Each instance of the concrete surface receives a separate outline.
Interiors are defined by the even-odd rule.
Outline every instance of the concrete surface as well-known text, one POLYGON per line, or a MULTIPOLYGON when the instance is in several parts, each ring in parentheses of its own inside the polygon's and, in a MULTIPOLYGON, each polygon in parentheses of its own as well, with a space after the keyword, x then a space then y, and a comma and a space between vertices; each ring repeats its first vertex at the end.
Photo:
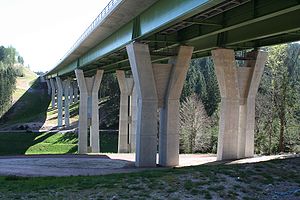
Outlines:
POLYGON ((63 88, 62 81, 60 77, 56 77, 57 91, 57 102, 58 118, 58 122, 57 126, 60 127, 62 127, 63 123, 63 88))
POLYGON ((75 72, 80 92, 79 116, 79 120, 78 131, 79 134, 78 151, 80 154, 84 154, 88 152, 88 146, 87 148, 88 142, 87 138, 88 136, 88 128, 90 125, 90 141, 91 149, 93 153, 98 153, 100 149, 99 142, 99 121, 98 94, 102 78, 104 71, 99 69, 94 76, 90 77, 84 77, 84 74, 82 70, 77 69, 75 72))
POLYGON ((220 117, 219 125, 218 148, 218 160, 235 159, 248 157, 252 157, 254 154, 254 138, 255 116, 255 99, 267 57, 267 52, 256 51, 248 52, 245 58, 246 59, 243 65, 238 67, 236 63, 235 54, 234 50, 230 49, 224 49, 220 48, 212 51, 212 55, 221 96, 220 117))
POLYGON ((132 130, 131 125, 130 114, 132 109, 133 108, 129 107, 130 103, 129 99, 132 95, 133 87, 134 85, 133 78, 129 77, 126 77, 125 72, 126 71, 121 70, 117 70, 116 73, 119 86, 120 90, 120 101, 119 122, 119 129, 118 148, 118 152, 121 153, 129 153, 132 148, 130 147, 131 145, 130 140, 128 141, 129 133, 130 135, 129 130, 133 131, 132 130))
POLYGON ((48 79, 50 80, 51 92, 51 105, 54 110, 55 107, 55 95, 56 91, 55 84, 55 80, 53 79, 48 79))
POLYGON ((137 110, 136 133, 136 166, 141 167, 154 167, 156 166, 157 138, 157 109, 158 107, 157 94, 151 59, 149 50, 148 45, 139 43, 132 43, 126 46, 126 47, 131 68, 137 92, 138 100, 137 106, 137 110))
MULTIPOLYGON (((43 155, 21 156, 0 156, 0 176, 16 175, 19 176, 67 176, 90 175, 100 175, 116 173, 125 173, 142 171, 148 169, 155 169, 157 170, 165 168, 137 168, 134 166, 135 154, 94 154, 90 155, 43 155)), ((291 157, 299 157, 300 155, 294 154, 277 155, 267 156, 255 156, 257 157, 230 161, 220 161, 216 162, 217 158, 215 154, 180 154, 179 167, 207 164, 232 164, 251 163, 291 157)))

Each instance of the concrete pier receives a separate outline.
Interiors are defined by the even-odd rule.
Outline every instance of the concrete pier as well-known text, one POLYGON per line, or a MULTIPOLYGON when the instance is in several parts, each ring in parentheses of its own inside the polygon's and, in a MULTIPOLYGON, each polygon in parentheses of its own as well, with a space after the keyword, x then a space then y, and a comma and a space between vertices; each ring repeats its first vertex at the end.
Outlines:
POLYGON ((131 125, 130 114, 130 97, 132 94, 134 84, 133 79, 133 78, 125 76, 125 72, 121 70, 117 70, 116 73, 119 85, 120 91, 120 102, 119 123, 119 128, 118 149, 118 153, 129 153, 131 148, 130 140, 129 135, 129 130, 131 125))
POLYGON ((215 66, 215 69, 221 95, 220 117, 218 142, 217 159, 220 160, 233 159, 251 157, 254 155, 254 135, 255 113, 255 99, 267 57, 267 52, 255 51, 247 53, 245 60, 245 64, 237 68, 234 51, 230 49, 217 49, 212 51, 212 55, 215 66))
MULTIPOLYGON (((178 55, 176 57, 172 57, 169 61, 169 66, 168 64, 166 68, 168 69, 165 74, 166 84, 156 88, 162 88, 163 94, 160 101, 162 102, 160 109, 160 117, 159 140, 159 164, 162 166, 175 166, 179 164, 179 125, 180 121, 179 116, 180 98, 183 87, 193 51, 193 47, 187 46, 181 46, 178 51, 178 55)), ((161 67, 156 70, 159 74, 163 74, 159 72, 163 69, 161 67)), ((159 78, 159 75, 155 76, 159 78)))
POLYGON ((56 94, 56 88, 55 79, 50 78, 52 79, 50 79, 51 93, 51 107, 54 109, 56 105, 56 98, 55 100, 56 94))
POLYGON ((57 91, 57 102, 58 118, 58 122, 57 126, 60 127, 62 127, 63 123, 63 86, 62 81, 60 77, 56 77, 57 91))
POLYGON ((47 89, 47 93, 50 97, 51 93, 51 87, 50 80, 48 79, 46 79, 47 89))
POLYGON ((98 70, 94 76, 90 77, 85 77, 82 70, 77 69, 75 72, 80 92, 79 118, 79 122, 78 131, 79 137, 78 150, 79 154, 84 154, 88 153, 88 127, 90 127, 90 144, 92 153, 99 153, 100 149, 99 128, 99 121, 98 94, 101 81, 102 80, 103 70, 98 70))
POLYGON ((169 64, 152 64, 148 45, 134 42, 126 46, 133 75, 138 97, 138 103, 136 139, 136 166, 140 167, 151 166, 156 166, 157 141, 158 119, 158 110, 160 107, 159 151, 159 164, 165 166, 173 166, 178 165, 179 159, 179 99, 193 50, 193 47, 181 46, 178 51, 178 55, 170 60, 169 64))
POLYGON ((70 98, 71 98, 69 94, 70 88, 70 79, 66 79, 66 81, 65 79, 63 83, 64 89, 64 116, 65 126, 68 127, 70 126, 70 107, 69 109, 70 102, 70 98))

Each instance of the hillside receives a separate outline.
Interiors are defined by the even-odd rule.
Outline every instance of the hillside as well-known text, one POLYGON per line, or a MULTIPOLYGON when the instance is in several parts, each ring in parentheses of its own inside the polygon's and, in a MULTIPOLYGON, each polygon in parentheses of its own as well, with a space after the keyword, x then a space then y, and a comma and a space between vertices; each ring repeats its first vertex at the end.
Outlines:
POLYGON ((27 67, 18 66, 23 71, 23 76, 17 78, 16 83, 16 88, 13 94, 13 105, 8 111, 0 120, 0 130, 19 129, 22 123, 31 123, 40 122, 36 126, 40 126, 41 122, 45 122, 47 109, 49 104, 50 100, 46 92, 46 88, 44 83, 40 83, 37 75, 27 67))
POLYGON ((17 80, 16 85, 16 89, 13 95, 13 103, 14 103, 23 95, 24 95, 27 90, 31 87, 34 82, 38 77, 37 74, 30 70, 31 69, 26 67, 20 66, 17 67, 21 68, 24 75, 23 77, 18 77, 17 80))

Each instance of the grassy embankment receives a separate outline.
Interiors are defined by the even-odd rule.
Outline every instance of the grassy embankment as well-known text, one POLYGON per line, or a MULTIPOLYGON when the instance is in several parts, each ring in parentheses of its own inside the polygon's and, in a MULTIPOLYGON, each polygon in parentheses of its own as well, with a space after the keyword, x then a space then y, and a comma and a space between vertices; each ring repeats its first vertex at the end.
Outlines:
POLYGON ((38 121, 42 122, 45 121, 46 113, 48 105, 50 100, 44 89, 42 84, 37 79, 38 76, 28 68, 19 66, 23 70, 24 77, 18 77, 16 84, 16 89, 13 95, 13 104, 9 111, 5 114, 1 120, 0 125, 0 131, 2 127, 7 127, 15 124, 35 122, 38 121))
MULTIPOLYGON (((73 133, 38 133, 27 132, 23 133, 0 133, 0 155, 18 155, 41 154, 56 154, 77 153, 77 135, 73 133)), ((100 137, 100 142, 101 152, 117 152, 117 134, 112 132, 101 132, 100 137)))
MULTIPOLYGON (((47 94, 47 90, 44 83, 44 85, 37 80, 37 75, 28 68, 22 67, 24 77, 17 77, 16 89, 13 95, 14 104, 5 117, 1 119, 0 128, 5 127, 17 127, 23 124, 29 123, 36 124, 37 128, 46 125, 51 127, 57 125, 57 109, 50 109, 50 98, 47 94)), ((55 154, 76 153, 77 149, 77 135, 70 133, 31 133, 33 132, 16 133, 12 131, 7 133, 0 133, 0 155, 13 155, 36 154, 55 154)), ((101 135, 101 152, 117 152, 117 135, 114 133, 103 132, 101 135)), ((70 110, 71 122, 77 121, 78 117, 78 103, 71 105, 70 110)))
POLYGON ((8 176, 10 177, 0 177, 0 199, 174 199, 242 199, 246 200, 257 199, 284 199, 295 200, 300 198, 300 158, 292 158, 294 159, 276 160, 259 163, 227 165, 226 164, 212 165, 206 165, 191 167, 171 169, 153 170, 142 172, 126 174, 115 174, 102 176, 80 177, 66 177, 56 178, 52 177, 44 178, 27 178, 8 176))

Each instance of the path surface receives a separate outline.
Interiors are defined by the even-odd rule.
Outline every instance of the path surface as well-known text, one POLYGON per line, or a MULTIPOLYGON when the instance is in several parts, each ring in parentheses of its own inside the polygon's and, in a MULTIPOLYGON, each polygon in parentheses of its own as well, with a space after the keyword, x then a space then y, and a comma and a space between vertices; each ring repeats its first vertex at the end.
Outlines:
MULTIPOLYGON (((124 173, 140 171, 151 168, 136 168, 134 165, 134 154, 102 154, 98 155, 46 155, 24 156, 0 156, 0 176, 14 175, 21 176, 67 176, 90 175, 99 175, 115 173, 124 173)), ((211 154, 187 154, 185 155, 180 155, 180 163, 179 167, 197 165, 212 163, 216 163, 216 156, 211 154)), ((242 159, 237 161, 227 162, 225 164, 257 162, 286 157, 292 157, 295 155, 284 155, 282 156, 279 155, 275 156, 263 156, 247 159, 242 159)), ((151 169, 164 169, 159 167, 151 169)))

